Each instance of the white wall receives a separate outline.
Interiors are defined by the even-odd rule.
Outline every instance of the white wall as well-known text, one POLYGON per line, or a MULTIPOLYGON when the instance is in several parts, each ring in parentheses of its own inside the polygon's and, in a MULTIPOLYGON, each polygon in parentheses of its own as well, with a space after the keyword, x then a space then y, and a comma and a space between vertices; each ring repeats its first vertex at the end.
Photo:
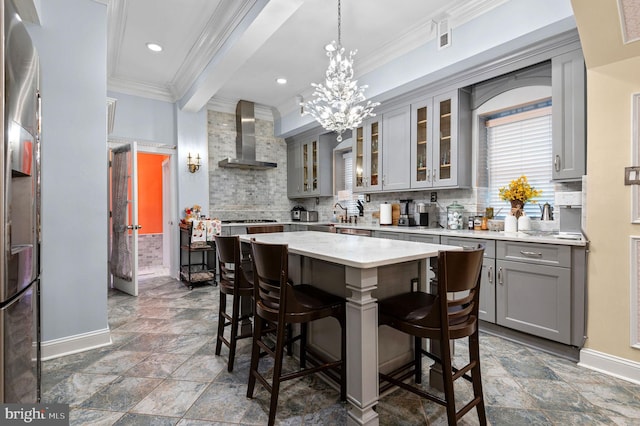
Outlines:
POLYGON ((57 0, 41 2, 41 26, 28 25, 28 29, 39 53, 41 64, 42 120, 42 323, 43 355, 46 357, 57 351, 73 350, 73 344, 64 344, 93 335, 95 344, 108 343, 107 300, 107 161, 106 136, 106 6, 90 0, 57 0))
POLYGON ((209 162, 207 132, 207 112, 206 107, 198 112, 185 112, 179 109, 176 104, 175 108, 176 112, 178 151, 178 218, 183 216, 184 208, 197 204, 201 206, 203 214, 208 214, 209 204, 209 162), (190 173, 187 168, 187 156, 190 152, 192 156, 199 154, 201 158, 201 168, 194 173, 190 173))
POLYGON ((117 100, 115 114, 113 130, 109 137, 152 142, 161 144, 176 145, 176 126, 174 112, 174 103, 144 98, 117 92, 108 92, 108 96, 117 100))

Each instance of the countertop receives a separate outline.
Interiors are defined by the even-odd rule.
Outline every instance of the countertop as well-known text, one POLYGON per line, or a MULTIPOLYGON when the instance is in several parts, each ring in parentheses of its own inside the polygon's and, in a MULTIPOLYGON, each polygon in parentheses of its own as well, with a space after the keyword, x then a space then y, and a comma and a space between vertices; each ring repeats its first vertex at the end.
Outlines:
MULTIPOLYGON (((582 234, 578 234, 564 235, 558 232, 544 231, 538 231, 534 230, 530 231, 511 233, 500 231, 451 230, 440 228, 431 228, 414 226, 410 227, 404 226, 383 225, 373 224, 358 224, 323 222, 282 221, 277 223, 285 225, 298 224, 296 225, 333 226, 337 228, 344 228, 368 230, 373 231, 383 231, 415 234, 475 238, 495 240, 515 241, 585 247, 588 246, 589 240, 582 234)), ((229 223, 221 226, 236 226, 259 225, 259 223, 229 223)))
POLYGON ((260 242, 279 244, 288 244, 289 252, 337 264, 359 268, 370 268, 423 259, 437 255, 439 250, 460 250, 460 247, 445 245, 367 237, 343 234, 308 231, 240 235, 240 241, 248 242, 253 238, 260 242))

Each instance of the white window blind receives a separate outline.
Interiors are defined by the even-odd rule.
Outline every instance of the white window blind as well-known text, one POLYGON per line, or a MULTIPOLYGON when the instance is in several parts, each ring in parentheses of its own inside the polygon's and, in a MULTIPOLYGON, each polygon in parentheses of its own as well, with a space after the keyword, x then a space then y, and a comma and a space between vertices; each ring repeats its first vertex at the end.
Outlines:
MULTIPOLYGON (((344 176, 343 186, 342 184, 343 189, 352 193, 353 187, 353 161, 352 150, 343 154, 344 176)), ((365 196, 353 194, 352 198, 351 200, 343 201, 344 200, 339 201, 342 206, 348 209, 348 215, 358 215, 357 200, 359 199, 363 201, 365 196)), ((338 211, 338 214, 343 214, 343 211, 338 211)))
POLYGON ((550 107, 524 113, 515 114, 486 121, 488 151, 488 172, 489 178, 488 205, 493 207, 496 212, 503 207, 501 215, 508 214, 510 203, 499 198, 499 188, 508 185, 511 181, 523 175, 527 176, 529 182, 534 188, 542 190, 542 196, 534 198, 538 204, 529 202, 525 204, 525 211, 527 215, 535 217, 540 215, 539 203, 553 202, 554 197, 554 187, 552 181, 552 135, 551 130, 552 124, 550 107))

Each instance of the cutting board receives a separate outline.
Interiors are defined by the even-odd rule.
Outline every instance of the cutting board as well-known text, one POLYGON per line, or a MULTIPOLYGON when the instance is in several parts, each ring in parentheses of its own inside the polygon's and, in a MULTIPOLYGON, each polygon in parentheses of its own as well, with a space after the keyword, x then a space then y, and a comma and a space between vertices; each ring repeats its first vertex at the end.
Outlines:
POLYGON ((392 225, 398 225, 398 223, 400 215, 400 204, 392 204, 392 225))

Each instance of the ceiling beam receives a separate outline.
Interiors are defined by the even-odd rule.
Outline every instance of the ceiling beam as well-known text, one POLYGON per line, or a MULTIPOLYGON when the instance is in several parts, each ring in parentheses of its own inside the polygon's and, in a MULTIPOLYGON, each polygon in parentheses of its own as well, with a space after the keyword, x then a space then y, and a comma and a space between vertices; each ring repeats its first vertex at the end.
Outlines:
POLYGON ((232 33, 220 49, 207 65, 202 73, 179 101, 179 108, 188 111, 199 111, 252 55, 277 31, 279 27, 291 17, 305 1, 303 0, 259 0, 232 33))

